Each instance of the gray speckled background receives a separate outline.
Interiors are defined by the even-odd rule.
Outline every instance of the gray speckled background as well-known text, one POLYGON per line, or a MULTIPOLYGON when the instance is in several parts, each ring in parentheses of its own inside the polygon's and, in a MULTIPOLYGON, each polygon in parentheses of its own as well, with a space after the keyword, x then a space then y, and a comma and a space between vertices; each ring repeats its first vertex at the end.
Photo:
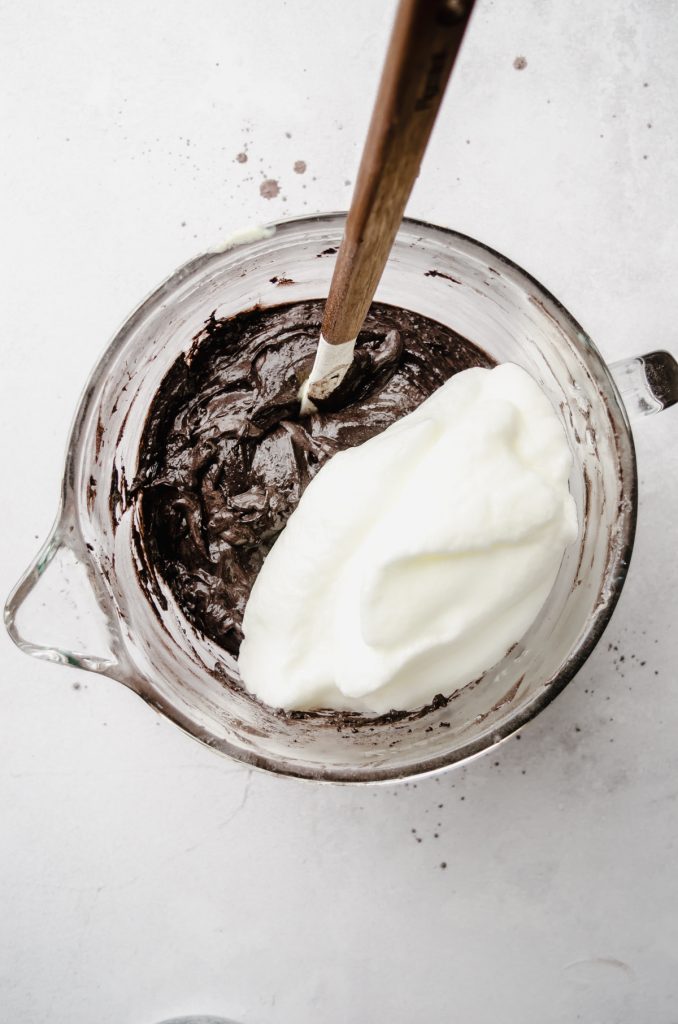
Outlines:
MULTIPOLYGON (((678 408, 637 425, 641 502, 637 546, 627 586, 603 642, 577 679, 523 734, 464 770, 414 784, 362 790, 319 787, 255 775, 202 749, 112 681, 28 660, 0 636, 0 1006, 11 1024, 146 1024, 185 1012, 219 1013, 252 1024, 444 1021, 562 1024, 678 1023, 678 632, 676 628, 678 459, 678 408)), ((381 0, 158 3, 29 0, 3 8, 2 91, 5 145, 0 177, 3 313, 1 590, 7 592, 51 526, 69 421, 86 374, 113 331, 142 296, 179 264, 246 223, 347 205, 394 3, 381 0)), ((677 354, 678 20, 671 0, 479 2, 472 30, 408 212, 476 236, 524 265, 564 302, 611 360, 661 346, 677 354)))

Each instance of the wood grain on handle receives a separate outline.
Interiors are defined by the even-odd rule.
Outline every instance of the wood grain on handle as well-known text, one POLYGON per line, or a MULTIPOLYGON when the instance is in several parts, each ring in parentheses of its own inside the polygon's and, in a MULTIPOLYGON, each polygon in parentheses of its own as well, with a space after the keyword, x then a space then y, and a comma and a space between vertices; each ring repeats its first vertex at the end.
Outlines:
POLYGON ((380 279, 418 172, 449 77, 460 47, 474 0, 401 0, 397 13, 342 241, 324 313, 322 335, 330 344, 337 345, 355 339, 361 328, 380 279))

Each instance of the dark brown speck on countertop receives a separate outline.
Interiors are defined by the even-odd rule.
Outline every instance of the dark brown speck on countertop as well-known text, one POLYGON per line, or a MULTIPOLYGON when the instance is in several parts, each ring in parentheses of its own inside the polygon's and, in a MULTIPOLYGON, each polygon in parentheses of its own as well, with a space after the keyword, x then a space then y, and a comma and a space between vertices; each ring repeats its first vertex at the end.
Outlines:
POLYGON ((260 193, 263 198, 270 200, 278 196, 280 189, 278 182, 274 179, 265 179, 260 186, 260 193))

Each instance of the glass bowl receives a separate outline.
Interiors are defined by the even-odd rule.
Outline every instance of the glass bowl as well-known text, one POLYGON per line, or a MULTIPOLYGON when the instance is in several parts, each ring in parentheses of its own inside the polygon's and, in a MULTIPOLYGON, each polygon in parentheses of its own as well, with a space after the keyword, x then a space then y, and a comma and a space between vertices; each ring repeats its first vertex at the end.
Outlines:
POLYGON ((413 776, 463 762, 500 742, 537 714, 567 685, 599 640, 624 583, 633 544, 638 487, 632 437, 619 386, 634 414, 655 411, 677 400, 677 364, 664 352, 617 364, 613 373, 570 314, 526 272, 483 244, 449 230, 409 220, 403 221, 375 299, 402 306, 454 328, 498 360, 519 363, 540 383, 561 418, 574 457, 570 484, 579 512, 579 538, 566 552, 556 583, 537 621, 504 658, 478 679, 427 708, 375 718, 332 713, 288 714, 258 703, 239 686, 236 661, 189 624, 133 539, 140 511, 129 494, 146 414, 153 396, 173 361, 188 349, 210 315, 231 316, 247 309, 326 297, 346 215, 330 214, 273 224, 197 258, 182 267, 139 306, 112 340, 90 377, 76 414, 67 454, 60 507, 53 532, 8 601, 4 617, 13 640, 30 655, 98 672, 121 682, 195 738, 231 758, 274 772, 317 780, 369 782, 413 776))

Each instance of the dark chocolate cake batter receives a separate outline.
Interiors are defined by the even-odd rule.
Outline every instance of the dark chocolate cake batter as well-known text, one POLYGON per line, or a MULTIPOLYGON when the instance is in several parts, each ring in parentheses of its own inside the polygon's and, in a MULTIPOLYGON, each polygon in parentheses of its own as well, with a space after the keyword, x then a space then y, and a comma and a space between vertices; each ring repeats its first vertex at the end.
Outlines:
POLYGON ((136 500, 140 502, 146 551, 192 625, 236 656, 242 639, 241 622, 248 596, 264 559, 313 476, 338 451, 362 443, 414 409, 452 375, 471 366, 491 366, 494 362, 482 351, 447 327, 414 313, 379 303, 372 305, 357 345, 354 363, 341 386, 317 414, 300 418, 298 390, 310 371, 318 341, 324 302, 313 301, 248 312, 227 320, 210 319, 188 353, 172 365, 152 403, 141 444, 139 470, 133 489, 136 500))

